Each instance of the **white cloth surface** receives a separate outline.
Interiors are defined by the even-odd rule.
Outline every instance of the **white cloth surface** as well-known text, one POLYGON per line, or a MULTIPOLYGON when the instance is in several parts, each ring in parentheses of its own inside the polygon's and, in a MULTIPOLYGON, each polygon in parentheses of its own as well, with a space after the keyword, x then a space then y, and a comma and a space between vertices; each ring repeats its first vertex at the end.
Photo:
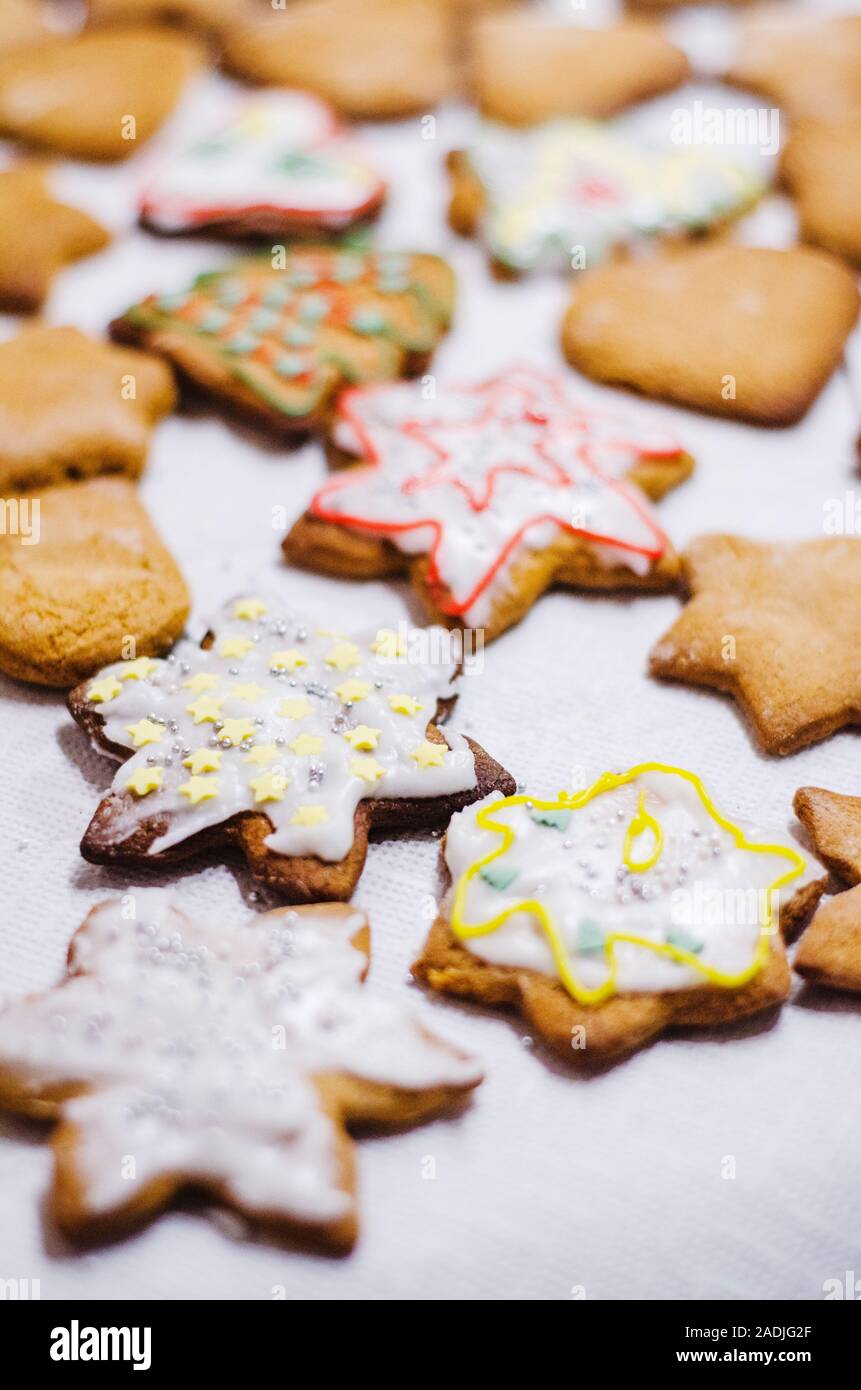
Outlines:
MULTIPOLYGON (((535 1053, 522 1023, 413 988, 415 1004, 439 1031, 483 1058, 488 1076, 462 1117, 358 1144, 362 1235, 354 1255, 332 1260, 245 1238, 230 1222, 179 1209, 117 1246, 80 1255, 64 1246, 45 1219, 51 1154, 41 1127, 0 1118, 0 1278, 40 1279, 42 1297, 317 1299, 819 1298, 825 1281, 857 1267, 861 1234, 861 1109, 856 1105, 859 1008, 836 997, 797 997, 773 1023, 657 1043, 603 1075, 584 1081, 535 1053)), ((539 794, 650 757, 698 770, 727 815, 788 827, 794 789, 809 782, 845 792, 861 792, 859 736, 849 731, 785 760, 759 755, 735 705, 714 694, 656 683, 645 674, 647 652, 679 611, 675 597, 615 599, 559 591, 543 598, 523 623, 487 650, 483 672, 464 679, 455 721, 539 794)), ((111 764, 88 750, 58 694, 2 680, 0 687, 0 992, 8 997, 50 986, 62 973, 69 938, 93 903, 138 884, 168 882, 183 909, 241 920, 254 906, 245 874, 214 863, 190 865, 171 876, 128 875, 85 864, 77 851, 81 834, 111 774, 111 764)), ((405 585, 342 583, 289 570, 280 563, 280 507, 289 525, 326 474, 321 447, 268 448, 207 413, 169 418, 156 432, 142 494, 188 576, 199 612, 255 581, 318 618, 362 626, 415 614, 405 585)), ((694 478, 659 505, 659 517, 678 547, 700 532, 724 529, 762 538, 821 536, 824 503, 858 490, 853 445, 860 425, 845 367, 839 369, 805 420, 790 430, 766 431, 671 410, 583 383, 583 395, 654 418, 666 414, 698 463, 694 478)), ((491 281, 479 247, 456 240, 445 228, 442 153, 456 143, 464 113, 441 111, 431 140, 418 120, 368 131, 367 140, 393 177, 381 244, 439 250, 450 256, 461 282, 456 324, 432 368, 440 380, 478 378, 513 360, 563 367, 557 344, 566 287, 553 277, 508 286, 491 281)), ((97 332, 140 294, 181 286, 192 272, 223 263, 229 254, 214 243, 157 240, 133 229, 109 249, 59 276, 46 316, 97 332)), ((400 997, 439 893, 437 840, 426 835, 375 843, 355 898, 373 922, 372 989, 400 997)), ((229 96, 228 84, 206 77, 162 136, 126 166, 110 169, 58 168, 54 186, 122 230, 131 227, 132 196, 170 141, 229 96)), ((750 234, 771 241, 793 224, 780 203, 753 218, 750 234)))

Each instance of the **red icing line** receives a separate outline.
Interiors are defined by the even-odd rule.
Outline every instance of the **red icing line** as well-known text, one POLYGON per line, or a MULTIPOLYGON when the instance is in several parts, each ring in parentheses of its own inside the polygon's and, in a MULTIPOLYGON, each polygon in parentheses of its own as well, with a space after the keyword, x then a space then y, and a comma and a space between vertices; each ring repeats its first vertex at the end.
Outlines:
MULTIPOLYGON (((444 532, 444 523, 432 516, 408 522, 382 522, 325 507, 328 496, 348 489, 385 463, 360 419, 353 411, 353 399, 389 389, 388 383, 372 387, 347 389, 340 397, 339 410, 355 432, 369 464, 323 486, 312 498, 309 511, 319 518, 352 528, 369 530, 380 535, 395 535, 427 527, 434 535, 429 554, 429 579, 434 589, 448 592, 448 597, 437 600, 443 613, 461 617, 480 597, 528 530, 546 521, 593 542, 609 544, 654 560, 664 553, 669 540, 628 486, 605 475, 588 456, 589 440, 584 440, 577 453, 581 463, 607 486, 622 495, 655 537, 655 547, 645 547, 581 528, 548 512, 531 517, 510 537, 474 589, 464 600, 455 600, 439 572, 437 559, 444 532)), ((485 510, 492 500, 496 478, 510 471, 563 485, 571 479, 564 469, 545 454, 543 443, 535 448, 552 474, 551 478, 524 465, 499 465, 487 471, 487 488, 478 496, 460 479, 443 477, 450 456, 425 432, 444 422, 451 429, 451 422, 410 420, 397 427, 429 448, 438 458, 426 474, 408 478, 402 490, 414 492, 446 482, 462 490, 474 512, 485 510)), ((478 432, 494 415, 494 391, 512 389, 506 376, 498 376, 476 386, 457 388, 468 394, 487 393, 487 405, 477 418, 464 423, 463 429, 478 432)), ((605 413, 569 405, 557 379, 528 367, 530 375, 541 379, 572 420, 585 420, 605 413)), ((607 442, 627 448, 641 458, 678 458, 682 447, 644 452, 633 441, 620 439, 607 442)), ((523 417, 541 424, 547 417, 526 407, 523 417)))

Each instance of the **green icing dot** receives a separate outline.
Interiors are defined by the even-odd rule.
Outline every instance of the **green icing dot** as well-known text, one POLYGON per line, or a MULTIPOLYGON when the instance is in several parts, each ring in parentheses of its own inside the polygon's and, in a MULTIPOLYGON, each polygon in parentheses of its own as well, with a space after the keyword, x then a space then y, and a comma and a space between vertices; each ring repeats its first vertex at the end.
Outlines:
POLYGON ((265 334, 275 327, 279 321, 279 314, 275 311, 265 308, 261 308, 253 313, 249 320, 249 326, 254 332, 265 334))
POLYGON ((387 274, 379 276, 378 285, 378 289, 383 293, 402 293, 409 289, 409 281, 405 276, 397 275, 387 274))
POLYGON ((498 891, 504 891, 518 877, 518 870, 493 862, 482 867, 479 871, 479 875, 492 888, 498 891))
POLYGON ((272 310, 278 310, 283 308, 293 297, 292 291, 286 286, 278 286, 267 290, 262 299, 262 303, 265 308, 272 310))
POLYGON ((566 830, 571 820, 571 812, 567 810, 544 810, 534 807, 530 812, 531 818, 538 824, 561 831, 566 830))
POLYGON ((283 353, 274 362, 274 370, 280 375, 287 378, 296 378, 308 370, 308 362, 298 355, 283 353))
POLYGON ((376 335, 384 333, 387 326, 386 319, 378 311, 371 309, 359 309, 352 316, 350 320, 350 326, 358 333, 369 335, 376 335))
POLYGON ((168 313, 173 313, 183 308, 190 302, 191 296, 187 293, 176 293, 160 297, 157 301, 157 307, 161 312, 168 313))
POLYGON ((219 309, 211 309, 200 319, 196 325, 199 331, 208 334, 217 334, 231 323, 231 314, 219 309))
POLYGON ((701 953, 704 948, 704 943, 698 940, 682 929, 668 932, 667 937, 667 943, 678 950, 697 955, 701 953))
POLYGON ((287 275, 288 285, 294 288, 308 288, 317 283, 318 277, 315 271, 306 267, 297 266, 290 270, 287 275))
POLYGON ((359 257, 343 256, 336 260, 333 270, 333 277, 336 283, 344 284, 351 283, 358 279, 363 272, 363 265, 359 257))
POLYGON ((321 295, 310 295, 301 302, 298 309, 299 318, 306 322, 318 322, 326 316, 330 308, 329 300, 321 295))
POLYGON ((604 932, 600 926, 593 918, 582 918, 578 925, 576 939, 576 950, 581 953, 587 953, 603 951, 605 944, 604 932))
POLYGON ((282 336, 283 341, 287 346, 294 347, 306 347, 311 345, 314 341, 314 335, 312 331, 307 328, 297 324, 293 324, 286 328, 282 336))
POLYGON ((252 334, 244 333, 238 333, 224 344, 225 350, 236 355, 247 355, 256 350, 260 343, 260 340, 252 334))

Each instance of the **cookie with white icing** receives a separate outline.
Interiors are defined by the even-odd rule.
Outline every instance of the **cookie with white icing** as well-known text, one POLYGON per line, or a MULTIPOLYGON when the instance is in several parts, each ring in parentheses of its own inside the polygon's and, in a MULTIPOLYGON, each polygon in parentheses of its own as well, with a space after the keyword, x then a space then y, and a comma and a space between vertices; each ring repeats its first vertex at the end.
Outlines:
POLYGON ((444 858, 453 882, 413 973, 436 990, 518 1010, 545 1043, 573 1065, 588 1066, 626 1054, 670 1029, 724 1024, 778 1006, 789 994, 790 977, 782 939, 813 908, 826 882, 782 836, 751 835, 721 813, 696 775, 664 764, 646 762, 622 774, 606 773, 587 789, 550 798, 494 796, 454 817, 447 833, 444 858))
POLYGON ((331 106, 308 93, 286 90, 259 95, 243 103, 227 122, 185 147, 159 169, 141 196, 140 219, 149 229, 165 234, 208 232, 237 237, 302 235, 306 237, 343 231, 376 215, 385 196, 385 183, 352 140, 342 132, 331 106))
POLYGON ((393 629, 350 635, 314 627, 254 595, 227 604, 202 646, 183 640, 166 660, 116 661, 70 693, 69 710, 99 746, 122 761, 110 789, 95 813, 80 848, 91 862, 143 866, 181 860, 210 845, 243 854, 253 875, 291 903, 349 899, 361 874, 371 830, 426 829, 446 824, 453 812, 496 789, 513 791, 512 778, 475 743, 452 731, 444 736, 437 724, 451 707, 460 659, 446 633, 427 633, 428 652, 408 650, 393 629))
POLYGON ((202 274, 180 292, 147 296, 110 325, 114 339, 142 346, 168 359, 186 380, 225 411, 288 441, 328 426, 340 391, 348 385, 380 382, 424 372, 451 320, 454 303, 454 277, 447 263, 434 255, 387 252, 365 253, 311 245, 290 251, 276 247, 273 256, 236 261, 223 270, 202 274))
POLYGON ((216 921, 190 918, 156 893, 104 902, 92 910, 71 941, 67 978, 54 989, 13 1002, 0 1013, 0 1108, 55 1121, 53 1211, 63 1232, 77 1241, 112 1239, 156 1216, 178 1191, 203 1189, 265 1227, 347 1250, 357 1232, 354 1165, 348 1126, 416 1123, 451 1107, 482 1079, 476 1062, 426 1029, 413 1012, 363 989, 370 951, 370 927, 363 913, 342 905, 272 910, 235 931, 216 921))
POLYGON ((674 584, 677 560, 643 493, 658 497, 691 473, 692 460, 668 430, 632 421, 586 403, 563 376, 516 366, 487 381, 467 386, 439 386, 431 399, 420 386, 397 385, 343 393, 332 438, 338 457, 363 461, 322 486, 283 544, 290 562, 333 575, 362 578, 409 574, 430 617, 453 626, 480 627, 489 641, 520 619, 545 589, 558 582, 596 590, 664 591, 674 584))

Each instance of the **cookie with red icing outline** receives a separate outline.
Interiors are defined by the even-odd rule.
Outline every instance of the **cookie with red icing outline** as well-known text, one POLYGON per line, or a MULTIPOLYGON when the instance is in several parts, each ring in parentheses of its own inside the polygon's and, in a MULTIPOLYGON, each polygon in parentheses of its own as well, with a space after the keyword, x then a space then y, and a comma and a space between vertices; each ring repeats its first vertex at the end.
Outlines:
POLYGON ((441 388, 428 400, 420 387, 403 384, 345 392, 331 440, 334 459, 364 462, 324 484, 283 542, 289 562, 338 577, 375 578, 409 574, 430 617, 451 626, 480 626, 490 641, 522 617, 545 589, 558 582, 596 590, 665 591, 675 583, 678 560, 648 505, 690 474, 693 460, 667 431, 633 423, 580 400, 563 377, 520 366, 479 384, 441 388))
POLYGON ((307 92, 275 90, 247 100, 219 127, 194 141, 165 163, 143 193, 139 210, 142 224, 162 235, 207 232, 236 237, 302 235, 306 237, 341 232, 376 215, 387 192, 384 182, 353 141, 344 134, 330 106, 307 92))

